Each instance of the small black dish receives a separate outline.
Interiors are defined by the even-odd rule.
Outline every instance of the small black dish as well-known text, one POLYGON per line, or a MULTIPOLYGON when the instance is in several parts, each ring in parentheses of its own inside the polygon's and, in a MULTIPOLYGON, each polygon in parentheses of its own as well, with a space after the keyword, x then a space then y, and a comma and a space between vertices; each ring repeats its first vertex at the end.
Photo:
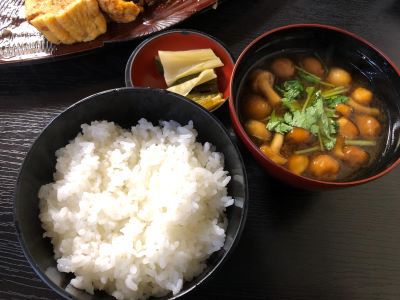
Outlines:
POLYGON ((216 146, 217 151, 222 152, 225 158, 225 169, 229 171, 232 178, 228 186, 228 193, 235 199, 235 203, 226 210, 229 223, 226 233, 226 240, 223 248, 213 254, 207 261, 207 267, 200 275, 190 282, 185 283, 180 293, 174 296, 170 295, 159 299, 176 299, 192 290, 212 274, 226 259, 233 250, 239 239, 245 223, 248 204, 247 179, 242 159, 238 150, 220 121, 206 110, 183 97, 166 91, 146 88, 122 88, 102 92, 88 97, 73 105, 67 109, 57 117, 47 126, 36 140, 29 151, 21 167, 16 187, 14 203, 14 220, 21 246, 27 259, 40 278, 57 293, 67 299, 115 299, 103 293, 97 292, 93 295, 76 289, 69 285, 72 274, 62 273, 57 270, 53 252, 53 248, 48 238, 43 238, 43 230, 39 219, 38 192, 40 186, 53 181, 53 174, 56 162, 55 151, 64 146, 79 133, 81 124, 97 120, 104 120, 113 121, 123 127, 127 128, 136 124, 139 119, 144 117, 155 124, 160 120, 174 120, 182 124, 187 124, 191 119, 198 133, 198 140, 203 143, 207 141, 216 146))

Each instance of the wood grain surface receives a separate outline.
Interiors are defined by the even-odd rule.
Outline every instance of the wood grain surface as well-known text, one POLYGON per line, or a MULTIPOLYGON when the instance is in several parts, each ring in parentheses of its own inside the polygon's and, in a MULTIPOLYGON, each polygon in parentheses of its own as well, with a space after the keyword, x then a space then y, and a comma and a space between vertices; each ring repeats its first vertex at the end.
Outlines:
MULTIPOLYGON (((362 186, 348 189, 317 193, 296 190, 277 182, 260 169, 244 147, 239 143, 240 149, 244 157, 249 180, 250 204, 246 226, 241 241, 233 254, 214 276, 184 299, 308 299, 400 300, 400 168, 395 169, 383 178, 362 186)), ((0 67, 0 299, 60 299, 35 274, 24 257, 19 245, 13 223, 13 193, 18 170, 25 155, 33 141, 52 118, 76 101, 98 91, 123 86, 124 67, 129 56, 139 41, 132 41, 106 47, 98 51, 65 60, 19 66, 0 67)), ((351 1, 338 0, 334 1, 270 1, 256 0, 250 1, 230 0, 213 10, 182 23, 177 27, 202 30, 222 40, 237 57, 246 45, 258 35, 272 28, 293 23, 321 23, 339 26, 358 34, 376 45, 400 65, 400 2, 395 0, 351 1)), ((230 128, 227 104, 216 114, 230 128)))

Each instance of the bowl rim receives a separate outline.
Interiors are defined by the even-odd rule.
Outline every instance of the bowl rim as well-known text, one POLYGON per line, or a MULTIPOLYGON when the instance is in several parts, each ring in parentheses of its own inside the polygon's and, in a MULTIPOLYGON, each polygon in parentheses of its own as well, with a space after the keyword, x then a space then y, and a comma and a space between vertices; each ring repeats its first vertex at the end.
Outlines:
POLYGON ((207 33, 198 30, 190 29, 173 29, 171 30, 167 30, 154 35, 148 38, 143 41, 134 49, 129 57, 125 67, 124 75, 125 79, 125 87, 140 87, 133 84, 131 75, 133 72, 133 63, 138 55, 146 45, 152 41, 157 39, 163 36, 175 33, 186 34, 193 34, 204 37, 212 41, 216 44, 220 46, 226 52, 227 56, 232 64, 233 68, 231 73, 229 77, 227 77, 227 86, 229 95, 226 100, 208 112, 214 112, 230 99, 230 80, 232 77, 233 71, 236 64, 236 61, 232 53, 226 45, 222 41, 215 37, 207 33))
POLYGON ((400 163, 400 157, 390 165, 380 172, 362 179, 343 182, 331 182, 314 179, 292 173, 282 166, 277 164, 265 156, 254 144, 248 136, 241 124, 235 109, 233 90, 233 79, 236 73, 238 66, 244 58, 247 53, 257 42, 270 35, 277 32, 295 28, 318 28, 330 31, 334 31, 351 37, 371 48, 387 61, 400 78, 400 70, 390 58, 377 47, 363 38, 347 30, 335 26, 316 23, 300 23, 298 24, 292 24, 279 27, 270 30, 262 34, 250 42, 239 55, 232 73, 230 84, 229 108, 233 126, 235 129, 238 135, 253 155, 256 155, 258 160, 261 160, 273 165, 283 172, 289 174, 295 178, 299 178, 320 187, 344 187, 357 185, 369 182, 379 178, 391 171, 400 163))
MULTIPOLYGON (((30 155, 33 150, 37 145, 43 133, 58 119, 66 112, 72 110, 88 101, 96 101, 92 99, 104 94, 130 91, 141 91, 164 94, 168 94, 181 99, 185 102, 204 111, 210 118, 214 120, 216 125, 223 131, 230 142, 238 157, 243 175, 243 189, 244 194, 238 229, 236 231, 232 242, 218 261, 200 281, 186 290, 170 297, 165 299, 172 300, 177 299, 187 294, 206 281, 217 272, 220 268, 231 256, 238 244, 241 238, 246 222, 248 213, 249 203, 248 178, 244 161, 237 144, 233 140, 228 131, 219 119, 200 105, 180 95, 162 89, 158 89, 147 87, 123 87, 104 90, 85 97, 65 108, 49 121, 34 140, 26 154, 22 163, 19 169, 13 193, 13 223, 16 229, 17 239, 24 255, 29 264, 37 276, 49 287, 60 296, 66 299, 75 299, 75 296, 65 290, 56 284, 43 272, 40 269, 33 258, 30 251, 26 245, 24 234, 22 233, 17 214, 18 208, 21 204, 17 204, 17 200, 21 184, 21 176, 30 155)), ((79 291, 85 292, 83 289, 79 291)), ((197 275, 193 280, 198 277, 197 275)))

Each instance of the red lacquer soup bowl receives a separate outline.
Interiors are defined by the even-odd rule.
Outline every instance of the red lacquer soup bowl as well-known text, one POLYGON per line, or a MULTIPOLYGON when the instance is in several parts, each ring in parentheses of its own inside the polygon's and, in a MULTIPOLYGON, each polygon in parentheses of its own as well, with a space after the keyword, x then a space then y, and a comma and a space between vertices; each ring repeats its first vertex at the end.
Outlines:
POLYGON ((251 153, 259 163, 263 167, 272 175, 285 182, 296 187, 312 190, 347 187, 362 184, 381 177, 400 163, 400 77, 398 69, 389 58, 374 46, 365 40, 345 30, 330 26, 315 24, 297 24, 278 28, 265 33, 253 41, 240 55, 233 71, 230 88, 229 108, 233 126, 237 134, 251 153), (366 167, 341 181, 324 181, 293 174, 283 166, 278 165, 264 155, 244 130, 240 107, 244 97, 243 97, 250 73, 256 66, 272 57, 289 55, 301 51, 317 53, 323 61, 332 61, 338 58, 342 67, 354 73, 360 74, 368 83, 378 95, 383 105, 386 122, 382 135, 382 145, 375 159, 366 167))

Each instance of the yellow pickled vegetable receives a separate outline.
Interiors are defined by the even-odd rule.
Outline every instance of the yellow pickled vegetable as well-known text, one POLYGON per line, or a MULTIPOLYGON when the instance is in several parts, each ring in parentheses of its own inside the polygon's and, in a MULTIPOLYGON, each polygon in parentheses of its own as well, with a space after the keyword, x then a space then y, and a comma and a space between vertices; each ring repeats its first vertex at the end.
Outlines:
POLYGON ((224 65, 219 57, 216 56, 214 52, 210 49, 195 49, 197 50, 177 51, 157 51, 163 68, 165 81, 168 87, 172 86, 177 80, 191 75, 200 73, 205 70, 209 69, 213 69, 224 65))
POLYGON ((189 94, 187 97, 192 100, 209 110, 210 110, 216 107, 225 101, 225 100, 222 93, 211 94, 207 94, 198 93, 194 94, 189 94))
POLYGON ((166 90, 179 94, 183 96, 187 96, 193 88, 201 84, 216 78, 218 77, 213 69, 208 69, 203 71, 198 75, 198 76, 194 78, 177 85, 171 87, 166 90))

